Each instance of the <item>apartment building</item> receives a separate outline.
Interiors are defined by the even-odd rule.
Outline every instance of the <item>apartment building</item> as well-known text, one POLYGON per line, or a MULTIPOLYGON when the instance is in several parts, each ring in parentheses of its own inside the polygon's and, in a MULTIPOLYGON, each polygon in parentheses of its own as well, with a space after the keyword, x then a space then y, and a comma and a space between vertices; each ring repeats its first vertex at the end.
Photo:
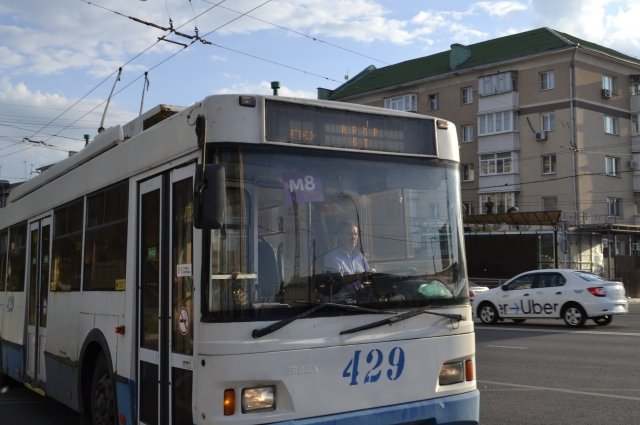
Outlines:
POLYGON ((626 265, 624 272, 616 265, 640 254, 640 70, 639 59, 549 28, 541 28, 466 46, 454 43, 448 51, 380 68, 370 66, 335 90, 318 89, 319 98, 351 102, 404 110, 446 118, 456 124, 460 143, 462 196, 465 219, 474 231, 473 223, 482 223, 485 231, 513 231, 553 229, 553 253, 542 255, 539 242, 537 266, 566 266, 608 273, 610 277, 627 276, 633 266, 626 265), (504 214, 517 210, 520 221, 506 220, 504 214), (527 221, 541 215, 547 219, 527 221))

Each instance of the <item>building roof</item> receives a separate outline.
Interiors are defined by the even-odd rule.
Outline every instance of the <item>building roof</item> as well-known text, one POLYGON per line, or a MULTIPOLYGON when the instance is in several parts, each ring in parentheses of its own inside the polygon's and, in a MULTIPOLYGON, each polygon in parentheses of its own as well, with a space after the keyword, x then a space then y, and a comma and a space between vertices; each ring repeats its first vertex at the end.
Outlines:
POLYGON ((371 65, 354 77, 334 90, 323 89, 323 95, 330 100, 339 100, 352 96, 405 84, 454 72, 522 58, 537 54, 563 50, 577 47, 597 52, 640 65, 639 59, 549 28, 546 27, 494 39, 466 46, 454 44, 450 50, 380 68, 371 65), (462 49, 463 57, 454 58, 462 49))

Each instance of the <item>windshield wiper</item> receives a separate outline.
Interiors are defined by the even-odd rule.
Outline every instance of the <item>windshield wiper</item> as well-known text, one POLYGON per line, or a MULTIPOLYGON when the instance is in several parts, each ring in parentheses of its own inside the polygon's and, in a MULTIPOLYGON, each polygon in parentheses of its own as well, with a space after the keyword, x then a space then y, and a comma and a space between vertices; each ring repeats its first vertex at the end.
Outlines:
POLYGON ((263 328, 257 328, 252 331, 252 338, 259 338, 274 332, 291 323, 297 320, 305 317, 317 311, 327 307, 331 307, 343 310, 349 311, 378 314, 395 314, 396 312, 392 311, 367 308, 349 304, 327 303, 323 303, 319 304, 316 304, 309 309, 302 312, 297 315, 277 322, 263 328))
POLYGON ((459 322, 465 318, 460 314, 441 313, 428 310, 423 308, 419 308, 407 312, 378 321, 368 324, 345 330, 340 332, 340 335, 353 333, 381 326, 387 324, 391 325, 397 322, 399 322, 421 314, 427 314, 444 317, 459 322))

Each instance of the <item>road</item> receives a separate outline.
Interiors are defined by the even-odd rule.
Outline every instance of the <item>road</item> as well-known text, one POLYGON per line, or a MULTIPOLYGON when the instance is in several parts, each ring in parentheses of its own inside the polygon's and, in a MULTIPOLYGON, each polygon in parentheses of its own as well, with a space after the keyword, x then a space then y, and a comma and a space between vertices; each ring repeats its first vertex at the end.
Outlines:
POLYGON ((481 424, 520 425, 536 424, 555 425, 579 424, 583 425, 612 423, 621 424, 640 424, 640 304, 633 304, 627 316, 615 317, 610 325, 602 327, 592 325, 590 320, 585 328, 574 330, 566 328, 562 321, 533 320, 520 325, 505 322, 494 326, 477 325, 476 330, 477 376, 481 397, 481 424))
MULTIPOLYGON (((533 320, 519 325, 506 322, 491 326, 478 324, 476 328, 478 386, 481 396, 481 424, 502 425, 563 425, 640 424, 640 304, 632 304, 629 315, 615 317, 610 325, 602 327, 589 324, 584 328, 577 330, 567 329, 562 321, 533 320)), ((0 418, 11 418, 10 425, 86 425, 81 416, 54 401, 41 397, 22 387, 13 387, 0 396, 0 418)))

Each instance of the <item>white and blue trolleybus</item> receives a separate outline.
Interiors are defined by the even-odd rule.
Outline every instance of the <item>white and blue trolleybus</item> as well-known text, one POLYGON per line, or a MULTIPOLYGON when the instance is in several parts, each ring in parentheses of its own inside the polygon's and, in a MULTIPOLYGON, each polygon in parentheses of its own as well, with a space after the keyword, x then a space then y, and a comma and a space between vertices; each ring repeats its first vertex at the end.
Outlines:
POLYGON ((476 386, 474 330, 468 292, 461 215, 458 144, 454 124, 436 118, 350 104, 269 96, 216 95, 186 108, 162 104, 128 123, 103 130, 85 148, 14 189, 0 215, 0 373, 89 416, 93 424, 207 425, 218 424, 478 424, 480 396, 476 386))

